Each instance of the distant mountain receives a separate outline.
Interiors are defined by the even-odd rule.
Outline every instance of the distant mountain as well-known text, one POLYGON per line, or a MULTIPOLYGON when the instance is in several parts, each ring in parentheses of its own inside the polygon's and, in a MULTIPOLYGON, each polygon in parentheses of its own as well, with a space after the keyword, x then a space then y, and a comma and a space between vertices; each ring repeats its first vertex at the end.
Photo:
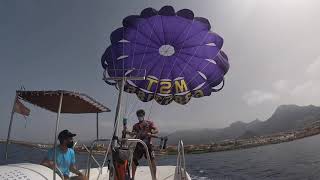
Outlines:
POLYGON ((219 131, 221 130, 211 129, 196 129, 192 130, 183 130, 177 131, 173 133, 168 136, 168 144, 174 145, 172 144, 177 144, 180 139, 182 139, 185 145, 186 144, 200 144, 203 142, 205 142, 210 143, 214 141, 219 134, 219 131), (196 143, 199 142, 201 143, 196 143))
POLYGON ((311 105, 307 106, 287 105, 280 105, 276 110, 271 117, 267 120, 263 122, 257 127, 253 130, 257 132, 262 135, 285 131, 293 130, 296 129, 300 129, 307 126, 312 123, 320 120, 320 107, 315 106, 311 105))
POLYGON ((248 131, 244 131, 246 132, 237 138, 238 139, 248 139, 252 138, 256 136, 259 136, 258 133, 252 132, 254 131, 246 130, 248 131))
POLYGON ((320 120, 320 107, 315 106, 311 105, 307 106, 287 105, 280 105, 275 111, 270 118, 265 121, 261 121, 257 119, 252 122, 246 123, 239 121, 233 123, 229 126, 225 128, 219 129, 201 129, 189 130, 177 131, 169 136, 168 144, 176 144, 181 138, 185 144, 207 144, 212 142, 225 140, 228 139, 250 138, 250 137, 270 134, 274 133, 300 129, 320 120))

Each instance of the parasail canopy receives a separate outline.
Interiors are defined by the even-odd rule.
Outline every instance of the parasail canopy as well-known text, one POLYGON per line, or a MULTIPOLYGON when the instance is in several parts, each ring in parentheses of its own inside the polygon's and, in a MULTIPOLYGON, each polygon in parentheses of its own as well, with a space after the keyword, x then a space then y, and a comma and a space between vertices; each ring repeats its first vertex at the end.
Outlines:
MULTIPOLYGON (((140 15, 132 15, 123 19, 123 27, 117 29, 110 35, 111 44, 104 53, 101 59, 102 65, 106 73, 110 77, 122 77, 139 76, 141 70, 145 70, 146 80, 132 80, 128 79, 125 84, 124 90, 129 93, 135 93, 140 100, 146 102, 155 99, 160 105, 166 105, 174 101, 180 104, 187 104, 192 97, 199 98, 205 96, 210 96, 212 92, 216 92, 222 89, 224 82, 224 75, 228 72, 229 66, 227 55, 221 50, 223 45, 223 38, 211 30, 210 22, 206 18, 200 17, 195 17, 193 12, 188 9, 183 9, 176 12, 172 6, 164 6, 158 11, 151 8, 147 8, 142 11, 140 15)), ((107 81, 108 84, 116 85, 116 82, 107 81)))

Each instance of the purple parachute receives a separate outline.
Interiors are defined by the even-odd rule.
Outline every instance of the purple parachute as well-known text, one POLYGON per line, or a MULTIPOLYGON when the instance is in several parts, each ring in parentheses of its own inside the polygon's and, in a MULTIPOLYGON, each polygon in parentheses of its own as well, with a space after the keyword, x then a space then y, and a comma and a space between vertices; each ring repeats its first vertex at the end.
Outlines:
MULTIPOLYGON (((211 95, 212 92, 216 92, 222 89, 224 82, 224 76, 227 72, 229 68, 228 58, 222 50, 223 40, 219 35, 211 31, 211 25, 207 19, 200 17, 195 17, 192 11, 188 9, 183 9, 177 12, 170 6, 164 6, 158 11, 151 8, 147 8, 142 11, 140 15, 134 15, 126 17, 123 21, 123 27, 117 29, 110 35, 111 44, 106 50, 101 59, 102 65, 110 77, 134 76, 138 75, 136 70, 145 70, 146 80, 127 80, 125 86, 124 91, 131 93, 136 93, 139 99, 145 102, 155 99, 160 105, 166 105, 175 100, 178 104, 186 104, 193 97, 197 98, 211 95)), ((107 81, 108 84, 117 84, 107 81)))

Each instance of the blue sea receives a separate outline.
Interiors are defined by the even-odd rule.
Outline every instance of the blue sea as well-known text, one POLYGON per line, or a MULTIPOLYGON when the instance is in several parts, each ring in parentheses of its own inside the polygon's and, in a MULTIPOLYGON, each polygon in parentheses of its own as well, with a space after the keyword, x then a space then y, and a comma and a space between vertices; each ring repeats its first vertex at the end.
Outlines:
MULTIPOLYGON (((290 142, 279 144, 263 146, 249 149, 221 152, 202 154, 194 154, 186 155, 187 166, 187 170, 194 180, 278 180, 316 180, 320 179, 320 135, 310 137, 290 142)), ((30 162, 39 163, 46 153, 45 151, 30 148, 17 145, 10 145, 9 163, 30 162)), ((157 163, 161 165, 169 164, 174 166, 176 162, 176 156, 162 156, 157 158, 157 163)), ((84 168, 86 164, 87 156, 83 154, 79 154, 77 157, 77 163, 80 168, 84 168)), ((0 150, 1 156, 4 152, 4 145, 0 145, 0 150)), ((2 155, 0 159, 0 164, 5 162, 2 155)), ((97 158, 101 163, 102 157, 98 156, 97 158)))

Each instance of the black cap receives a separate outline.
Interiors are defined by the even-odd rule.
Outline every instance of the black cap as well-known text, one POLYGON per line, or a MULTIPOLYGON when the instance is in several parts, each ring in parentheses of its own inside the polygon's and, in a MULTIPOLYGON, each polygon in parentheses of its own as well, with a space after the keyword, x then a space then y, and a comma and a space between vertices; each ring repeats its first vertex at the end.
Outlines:
POLYGON ((72 133, 68 130, 64 130, 60 132, 58 136, 59 141, 60 140, 63 140, 68 138, 76 136, 77 135, 72 133))
POLYGON ((144 116, 145 115, 145 111, 143 109, 139 109, 136 113, 136 114, 139 118, 139 116, 144 116))

